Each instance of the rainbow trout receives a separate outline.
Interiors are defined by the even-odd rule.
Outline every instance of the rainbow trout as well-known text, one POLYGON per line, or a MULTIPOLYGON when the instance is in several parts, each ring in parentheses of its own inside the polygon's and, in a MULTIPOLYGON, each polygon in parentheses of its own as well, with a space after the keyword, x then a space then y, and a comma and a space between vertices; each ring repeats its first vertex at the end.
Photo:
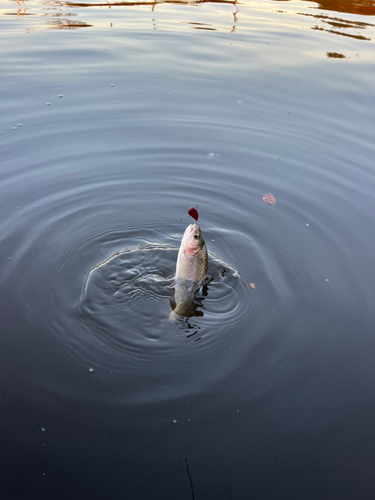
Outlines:
POLYGON ((174 298, 175 306, 169 318, 173 320, 177 316, 193 316, 196 309, 194 305, 194 297, 196 292, 206 276, 208 260, 207 249, 198 224, 190 224, 186 229, 182 239, 177 259, 176 272, 174 286, 174 298))

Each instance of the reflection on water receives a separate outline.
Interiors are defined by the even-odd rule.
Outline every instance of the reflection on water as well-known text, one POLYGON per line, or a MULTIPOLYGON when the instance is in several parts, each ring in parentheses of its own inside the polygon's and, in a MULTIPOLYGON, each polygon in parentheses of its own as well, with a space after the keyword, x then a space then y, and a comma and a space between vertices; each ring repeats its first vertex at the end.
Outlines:
POLYGON ((372 0, 328 0, 315 2, 314 0, 305 0, 309 2, 318 3, 318 8, 322 10, 330 10, 336 12, 340 12, 345 13, 362 15, 367 16, 371 16, 375 15, 375 2, 372 0))
MULTIPOLYGON (((371 26, 371 27, 375 26, 372 24, 356 21, 352 21, 340 19, 335 17, 331 18, 327 16, 320 15, 310 15, 314 18, 319 19, 330 27, 329 29, 319 26, 315 26, 311 29, 317 30, 324 31, 334 34, 336 34, 353 38, 360 40, 365 40, 369 41, 372 39, 358 34, 348 32, 345 30, 356 30, 365 29, 371 26), (339 29, 343 30, 345 31, 339 31, 339 29)), ((311 14, 303 14, 308 16, 311 14)))
MULTIPOLYGON (((231 12, 234 24, 227 26, 228 22, 226 17, 224 23, 213 24, 208 11, 200 11, 200 17, 208 17, 207 21, 202 19, 195 21, 181 20, 180 23, 194 30, 234 32, 245 33, 251 11, 254 7, 253 2, 242 2, 223 0, 184 0, 105 2, 92 3, 88 2, 63 2, 59 1, 51 2, 32 3, 27 0, 11 0, 17 4, 17 10, 13 12, 1 9, 0 15, 15 16, 20 19, 30 15, 47 15, 48 19, 47 24, 56 29, 72 29, 94 27, 97 23, 84 20, 72 20, 71 16, 82 16, 82 9, 92 9, 98 12, 98 18, 103 9, 112 9, 114 16, 118 9, 127 8, 149 8, 163 17, 163 6, 169 6, 176 10, 180 6, 188 6, 192 8, 214 5, 218 12, 223 9, 222 13, 226 15, 226 8, 231 4, 235 9, 231 12), (38 9, 49 9, 42 14, 35 12, 28 12, 30 5, 38 9), (67 12, 68 9, 74 9, 75 12, 67 12), (55 11, 61 9, 59 13, 55 11)), ((307 11, 301 13, 300 4, 299 9, 293 11, 294 3, 290 3, 290 10, 276 11, 280 14, 292 14, 305 16, 320 21, 320 25, 312 24, 311 29, 349 37, 359 40, 370 41, 370 37, 357 33, 357 30, 364 30, 375 25, 357 20, 340 18, 335 16, 312 14, 307 11)), ((375 14, 375 5, 372 1, 364 2, 328 0, 318 4, 310 0, 306 0, 309 4, 314 3, 314 9, 366 16, 371 16, 375 14)), ((154 29, 160 29, 155 19, 152 19, 154 29)), ((108 27, 113 27, 115 23, 111 21, 108 27)), ((115 16, 113 20, 118 24, 119 20, 115 16)))
POLYGON ((346 58, 346 56, 342 54, 335 52, 327 52, 327 57, 329 58, 333 58, 342 59, 346 58))

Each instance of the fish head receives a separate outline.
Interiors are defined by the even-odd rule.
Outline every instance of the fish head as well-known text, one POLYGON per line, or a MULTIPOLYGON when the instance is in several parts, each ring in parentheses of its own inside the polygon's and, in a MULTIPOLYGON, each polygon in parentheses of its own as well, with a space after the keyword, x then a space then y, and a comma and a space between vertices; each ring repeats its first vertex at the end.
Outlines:
POLYGON ((182 245, 184 250, 187 254, 192 255, 196 254, 200 249, 204 247, 205 243, 201 233, 200 227, 196 224, 190 224, 186 229, 182 241, 182 245))

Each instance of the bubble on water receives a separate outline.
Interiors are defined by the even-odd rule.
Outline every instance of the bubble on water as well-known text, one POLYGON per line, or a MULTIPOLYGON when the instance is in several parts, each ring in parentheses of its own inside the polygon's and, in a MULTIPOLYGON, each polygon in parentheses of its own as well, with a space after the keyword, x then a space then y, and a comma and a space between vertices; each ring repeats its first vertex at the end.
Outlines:
POLYGON ((18 129, 16 128, 18 127, 13 127, 14 130, 18 129))
POLYGON ((41 432, 46 432, 46 429, 43 427, 41 427, 41 432))
POLYGON ((305 226, 308 227, 309 227, 309 224, 306 223, 305 226))
POLYGON ((18 124, 18 127, 21 127, 22 125, 23 124, 18 124))
POLYGON ((89 372, 91 373, 95 370, 93 368, 89 368, 89 372))
POLYGON ((174 425, 176 422, 177 424, 177 420, 173 420, 174 425))
POLYGON ((47 106, 51 106, 51 103, 47 102, 46 104, 47 106))
POLYGON ((168 96, 172 95, 170 94, 172 93, 168 93, 168 96))
POLYGON ((110 87, 115 87, 115 85, 113 84, 111 84, 110 87))
POLYGON ((59 98, 62 98, 64 96, 60 94, 61 95, 56 96, 59 98))

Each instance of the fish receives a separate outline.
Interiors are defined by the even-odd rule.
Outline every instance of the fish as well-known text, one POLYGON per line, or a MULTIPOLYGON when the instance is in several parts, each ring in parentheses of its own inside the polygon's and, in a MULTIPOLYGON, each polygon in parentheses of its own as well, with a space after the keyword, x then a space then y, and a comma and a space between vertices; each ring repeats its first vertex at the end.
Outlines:
POLYGON ((171 302, 172 312, 169 319, 175 319, 179 316, 189 317, 195 315, 203 315, 202 311, 197 314, 196 308, 197 306, 194 300, 197 291, 204 282, 207 276, 208 258, 207 248, 201 232, 200 227, 196 224, 190 224, 185 230, 178 253, 176 268, 175 280, 173 285, 174 289, 174 300, 171 302))

